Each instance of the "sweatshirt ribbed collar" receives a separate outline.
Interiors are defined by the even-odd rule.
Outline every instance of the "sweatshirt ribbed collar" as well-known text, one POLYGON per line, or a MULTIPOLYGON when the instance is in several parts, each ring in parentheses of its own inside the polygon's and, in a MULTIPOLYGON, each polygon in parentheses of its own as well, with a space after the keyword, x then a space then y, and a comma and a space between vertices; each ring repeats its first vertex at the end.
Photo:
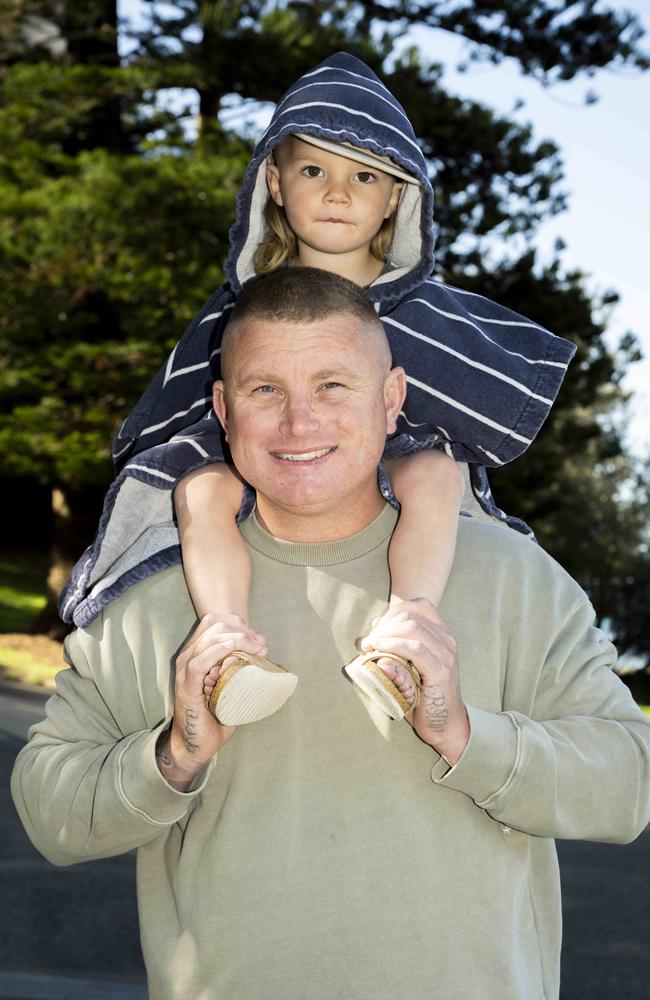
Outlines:
POLYGON ((317 542, 293 542, 276 538, 261 527, 254 512, 248 520, 240 525, 241 533, 249 546, 266 556, 280 563, 298 566, 327 566, 350 561, 362 557, 385 542, 391 535, 397 519, 397 512, 387 503, 381 513, 365 528, 347 537, 331 541, 317 542))

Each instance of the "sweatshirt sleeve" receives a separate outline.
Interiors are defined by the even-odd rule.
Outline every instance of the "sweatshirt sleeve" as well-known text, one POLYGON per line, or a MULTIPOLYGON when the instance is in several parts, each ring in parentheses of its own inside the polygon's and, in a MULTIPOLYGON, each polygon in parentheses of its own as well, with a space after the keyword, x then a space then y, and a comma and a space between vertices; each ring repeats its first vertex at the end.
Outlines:
MULTIPOLYGON (((567 614, 539 668, 518 655, 508 666, 508 670, 535 673, 538 679, 529 710, 508 707, 497 713, 470 705, 468 709, 471 733, 466 750, 453 768, 441 759, 433 766, 432 781, 467 795, 479 806, 504 825, 534 836, 626 843, 638 836, 650 819, 650 721, 636 705, 628 689, 612 670, 616 657, 614 647, 594 624, 594 611, 583 595, 567 614)), ((541 629, 548 616, 538 613, 541 625, 529 619, 532 634, 541 629)))
MULTIPOLYGON (((159 772, 154 756, 158 735, 171 723, 171 695, 156 693, 156 685, 162 680, 161 692, 170 689, 170 666, 147 657, 147 648, 130 648, 119 627, 109 627, 101 617, 90 630, 78 631, 66 640, 67 656, 71 666, 57 674, 56 692, 46 705, 46 720, 31 728, 29 741, 16 760, 11 783, 12 793, 20 818, 34 846, 51 862, 61 866, 123 853, 153 840, 186 815, 206 784, 215 762, 214 758, 191 791, 182 793, 170 787, 159 772), (140 671, 135 668, 134 658, 146 655, 140 671)), ((156 647, 155 638, 147 645, 152 654, 156 647)))

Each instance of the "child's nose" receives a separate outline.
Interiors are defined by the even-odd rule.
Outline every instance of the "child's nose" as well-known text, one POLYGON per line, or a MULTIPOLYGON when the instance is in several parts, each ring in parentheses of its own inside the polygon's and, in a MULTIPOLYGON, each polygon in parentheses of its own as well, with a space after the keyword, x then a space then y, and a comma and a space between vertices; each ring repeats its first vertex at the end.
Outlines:
POLYGON ((346 183, 342 181, 340 182, 332 181, 329 186, 326 193, 326 200, 333 202, 345 202, 349 201, 349 191, 346 183))

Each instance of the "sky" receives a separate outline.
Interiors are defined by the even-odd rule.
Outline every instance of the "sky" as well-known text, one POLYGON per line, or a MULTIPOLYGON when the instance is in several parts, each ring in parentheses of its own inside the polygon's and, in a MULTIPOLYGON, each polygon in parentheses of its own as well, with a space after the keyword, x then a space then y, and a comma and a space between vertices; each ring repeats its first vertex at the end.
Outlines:
MULTIPOLYGON (((627 443, 631 452, 641 457, 650 453, 650 283, 645 272, 650 258, 647 247, 650 228, 650 70, 644 74, 631 69, 601 70, 592 79, 582 78, 545 89, 521 73, 515 60, 505 60, 500 66, 476 63, 464 74, 454 68, 467 57, 467 44, 456 35, 419 27, 402 44, 417 44, 423 59, 445 65, 444 84, 449 92, 465 98, 477 100, 523 124, 532 124, 535 142, 551 138, 561 149, 565 175, 562 187, 568 194, 568 210, 541 226, 533 240, 542 260, 550 259, 555 241, 560 236, 566 245, 561 258, 567 268, 578 268, 587 275, 587 288, 596 293, 612 289, 621 297, 608 323, 607 342, 613 350, 625 331, 635 332, 645 356, 644 360, 630 367, 623 384, 631 394, 627 443), (584 105, 586 92, 594 90, 599 99, 596 104, 584 105), (515 110, 518 100, 524 105, 515 110)), ((636 13, 646 29, 650 32, 650 0, 607 0, 606 6, 636 13)), ((138 8, 137 0, 120 0, 120 15, 132 17, 138 8)), ((262 113, 257 119, 261 133, 268 116, 262 113)), ((650 35, 643 41, 650 50, 650 35)))
MULTIPOLYGON (((577 267, 588 275, 587 288, 595 292, 613 289, 621 296, 608 325, 607 343, 614 349, 624 331, 631 330, 636 334, 646 358, 630 367, 623 386, 632 393, 627 443, 631 451, 640 456, 650 453, 650 293, 648 240, 650 236, 650 72, 602 70, 591 79, 583 78, 546 89, 522 75, 513 59, 497 67, 479 63, 464 74, 454 68, 468 53, 463 40, 442 32, 419 28, 411 37, 428 60, 445 65, 444 84, 449 92, 479 101, 521 123, 532 123, 536 140, 551 139, 561 148, 565 177, 561 187, 568 193, 568 210, 540 227, 533 242, 543 257, 551 258, 554 241, 560 236, 567 246, 561 257, 567 268, 577 267), (596 104, 584 105, 584 96, 591 89, 600 97, 596 104), (513 112, 517 99, 523 100, 524 106, 513 112)), ((609 0, 608 7, 635 12, 650 32, 650 0, 623 3, 609 0)), ((646 49, 650 49, 650 35, 644 39, 646 49)))

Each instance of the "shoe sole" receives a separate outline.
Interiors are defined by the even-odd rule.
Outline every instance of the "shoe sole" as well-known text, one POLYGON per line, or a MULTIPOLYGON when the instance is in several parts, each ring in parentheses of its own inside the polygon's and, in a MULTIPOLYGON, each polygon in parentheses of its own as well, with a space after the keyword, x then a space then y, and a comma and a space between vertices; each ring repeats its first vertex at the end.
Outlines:
POLYGON ((295 690, 298 680, 297 676, 266 659, 238 652, 232 654, 239 659, 227 667, 219 677, 208 703, 208 708, 221 724, 235 726, 258 721, 273 714, 283 706, 295 690))
POLYGON ((417 705, 418 701, 419 682, 415 681, 415 668, 405 659, 394 654, 377 654, 373 653, 360 656, 344 667, 345 672, 355 684, 362 690, 369 700, 393 720, 401 720, 417 705), (397 661, 408 670, 416 684, 416 700, 414 706, 410 705, 399 690, 376 663, 381 659, 391 659, 397 661))

